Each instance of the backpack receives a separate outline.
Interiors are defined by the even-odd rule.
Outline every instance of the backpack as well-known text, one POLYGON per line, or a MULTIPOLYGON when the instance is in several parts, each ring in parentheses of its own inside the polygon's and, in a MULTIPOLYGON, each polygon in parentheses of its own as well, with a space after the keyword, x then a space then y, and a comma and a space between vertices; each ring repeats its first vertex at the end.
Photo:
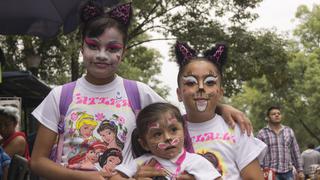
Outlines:
MULTIPOLYGON (((64 138, 63 134, 64 134, 65 121, 65 117, 68 109, 72 101, 73 93, 76 83, 76 81, 74 81, 63 85, 60 97, 59 109, 60 111, 60 119, 58 125, 58 135, 57 144, 53 147, 50 155, 50 159, 58 163, 62 162, 61 161, 62 152, 63 148, 64 138)), ((136 81, 125 79, 123 79, 124 86, 129 102, 130 105, 135 115, 141 110, 141 107, 140 96, 136 81)))

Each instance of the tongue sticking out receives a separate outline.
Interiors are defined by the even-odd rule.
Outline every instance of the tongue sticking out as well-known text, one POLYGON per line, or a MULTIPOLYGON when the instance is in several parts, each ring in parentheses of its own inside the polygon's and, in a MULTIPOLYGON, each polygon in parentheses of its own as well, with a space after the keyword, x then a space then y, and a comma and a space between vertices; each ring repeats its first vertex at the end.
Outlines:
POLYGON ((197 99, 196 104, 198 111, 202 111, 200 112, 205 111, 206 108, 208 103, 207 100, 198 100, 197 99))

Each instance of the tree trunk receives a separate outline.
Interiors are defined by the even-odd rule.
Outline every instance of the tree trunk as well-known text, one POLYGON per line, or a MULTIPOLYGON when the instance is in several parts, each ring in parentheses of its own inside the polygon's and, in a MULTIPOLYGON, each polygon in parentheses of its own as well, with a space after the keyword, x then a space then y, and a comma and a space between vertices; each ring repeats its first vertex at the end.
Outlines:
POLYGON ((71 81, 74 81, 78 79, 79 75, 79 68, 78 55, 75 55, 75 52, 72 56, 71 61, 71 81))
POLYGON ((315 138, 318 142, 319 144, 320 142, 320 138, 313 132, 312 131, 300 118, 299 121, 310 135, 315 138))

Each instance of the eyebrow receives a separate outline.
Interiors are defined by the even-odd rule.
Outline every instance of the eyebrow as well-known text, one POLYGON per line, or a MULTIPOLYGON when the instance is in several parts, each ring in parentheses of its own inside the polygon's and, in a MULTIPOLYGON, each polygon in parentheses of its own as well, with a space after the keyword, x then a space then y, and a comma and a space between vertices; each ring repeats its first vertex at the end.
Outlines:
POLYGON ((112 40, 108 42, 104 43, 103 43, 99 40, 100 39, 87 37, 83 40, 87 43, 98 43, 99 45, 114 44, 119 44, 123 45, 123 43, 118 41, 119 40, 112 40))
MULTIPOLYGON (((213 73, 215 72, 209 72, 209 74, 207 74, 203 77, 214 76, 212 77, 217 77, 220 75, 213 73)), ((196 78, 200 76, 195 75, 191 73, 189 74, 184 75, 181 77, 186 77, 191 76, 196 78)))

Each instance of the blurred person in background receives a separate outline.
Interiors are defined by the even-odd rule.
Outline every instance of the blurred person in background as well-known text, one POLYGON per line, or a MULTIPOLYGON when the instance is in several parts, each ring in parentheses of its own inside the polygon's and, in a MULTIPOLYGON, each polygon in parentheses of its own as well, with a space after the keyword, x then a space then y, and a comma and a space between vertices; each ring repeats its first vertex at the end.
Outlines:
POLYGON ((11 106, 0 106, 0 136, 1 134, 2 138, 0 141, 1 146, 4 150, 11 158, 16 154, 17 154, 28 159, 30 159, 28 146, 26 138, 25 133, 16 130, 19 120, 20 117, 18 108, 11 106))
POLYGON ((319 167, 320 161, 320 152, 319 152, 314 149, 315 147, 316 146, 312 143, 310 143, 309 142, 308 147, 305 151, 303 151, 301 155, 302 157, 302 163, 304 172, 306 179, 310 177, 310 175, 315 173, 317 167, 319 167))

